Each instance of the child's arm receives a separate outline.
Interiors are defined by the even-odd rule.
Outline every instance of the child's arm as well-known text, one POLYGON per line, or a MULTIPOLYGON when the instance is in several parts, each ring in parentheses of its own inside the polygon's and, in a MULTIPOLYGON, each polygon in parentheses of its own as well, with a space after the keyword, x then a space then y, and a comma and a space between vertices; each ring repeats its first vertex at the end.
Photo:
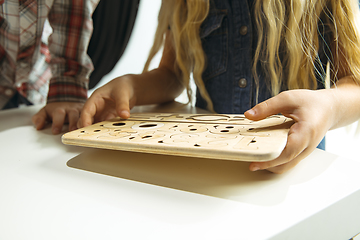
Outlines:
POLYGON ((360 86, 350 77, 344 77, 337 82, 336 86, 331 89, 321 90, 292 90, 284 92, 270 99, 259 104, 245 113, 246 117, 253 120, 259 120, 271 115, 280 113, 295 120, 295 124, 290 129, 287 144, 280 156, 274 160, 268 162, 258 163, 252 163, 249 169, 254 171, 264 169, 277 173, 282 173, 293 167, 312 152, 320 142, 328 130, 347 125, 360 119, 360 86))
POLYGON ((128 118, 130 115, 130 110, 134 105, 156 104, 174 100, 185 88, 175 73, 175 53, 172 47, 172 42, 170 38, 170 34, 167 34, 162 58, 158 68, 151 71, 136 75, 134 74, 122 76, 114 79, 102 87, 95 91, 85 104, 78 123, 78 127, 82 127, 90 125, 95 122, 101 121, 118 116, 124 118, 128 118))
POLYGON ((37 130, 44 128, 48 122, 52 122, 52 130, 53 134, 59 134, 65 123, 69 123, 69 130, 76 130, 76 125, 79 118, 80 112, 87 98, 87 91, 88 77, 93 68, 90 57, 86 53, 87 48, 92 32, 92 20, 91 16, 97 4, 97 0, 85 1, 59 1, 55 0, 48 14, 48 19, 53 31, 49 38, 49 50, 51 54, 51 63, 52 77, 50 81, 47 102, 46 106, 33 116, 32 120, 37 130))

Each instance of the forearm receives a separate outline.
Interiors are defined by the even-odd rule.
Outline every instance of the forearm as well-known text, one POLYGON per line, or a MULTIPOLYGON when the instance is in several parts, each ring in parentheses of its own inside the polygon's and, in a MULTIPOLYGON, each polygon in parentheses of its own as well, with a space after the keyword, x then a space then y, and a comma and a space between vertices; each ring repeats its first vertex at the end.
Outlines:
POLYGON ((85 104, 82 110, 80 119, 78 123, 78 127, 82 127, 90 125, 95 122, 103 121, 109 119, 119 116, 122 118, 126 119, 130 117, 130 109, 136 105, 158 104, 174 100, 183 90, 182 84, 178 80, 173 71, 167 68, 159 67, 159 68, 138 75, 132 74, 126 75, 116 78, 94 91, 93 93, 85 104))
POLYGON ((181 94, 184 89, 183 85, 174 72, 169 69, 165 67, 160 67, 156 69, 137 75, 128 75, 131 79, 134 92, 134 96, 136 96, 136 105, 158 104, 174 100, 178 96, 181 94))
POLYGON ((145 72, 139 75, 132 75, 133 77, 132 82, 134 91, 134 95, 136 98, 136 105, 155 104, 163 103, 174 100, 184 90, 184 86, 179 76, 175 72, 175 62, 176 55, 174 49, 172 45, 172 38, 171 34, 167 33, 162 57, 158 68, 148 72, 145 72))
POLYGON ((331 129, 335 129, 336 128, 345 126, 354 122, 360 119, 360 86, 350 77, 344 77, 339 80, 336 85, 332 89, 328 90, 331 91, 330 97, 332 97, 333 106, 332 110, 332 114, 333 118, 331 129))

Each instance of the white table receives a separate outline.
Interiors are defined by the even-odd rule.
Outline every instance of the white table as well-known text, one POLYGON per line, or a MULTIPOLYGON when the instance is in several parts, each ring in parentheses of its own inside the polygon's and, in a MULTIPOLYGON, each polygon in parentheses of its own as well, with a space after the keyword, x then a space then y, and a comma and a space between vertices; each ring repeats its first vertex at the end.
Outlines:
POLYGON ((249 163, 134 153, 66 146, 61 143, 60 135, 52 136, 50 129, 36 131, 31 123, 31 117, 40 107, 29 107, 15 110, 0 111, 0 239, 20 240, 93 239, 239 239, 348 239, 360 232, 360 162, 346 159, 324 151, 317 150, 292 170, 282 175, 271 174, 265 171, 252 173, 247 169, 249 163))

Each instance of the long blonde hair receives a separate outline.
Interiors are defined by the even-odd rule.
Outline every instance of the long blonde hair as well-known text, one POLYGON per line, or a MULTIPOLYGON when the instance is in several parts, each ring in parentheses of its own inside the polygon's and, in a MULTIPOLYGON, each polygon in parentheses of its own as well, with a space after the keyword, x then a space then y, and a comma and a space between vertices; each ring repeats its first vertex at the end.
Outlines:
MULTIPOLYGON (((331 42, 328 47, 331 51, 332 56, 327 56, 330 64, 332 82, 336 83, 337 78, 347 75, 353 76, 355 82, 360 83, 360 36, 356 25, 359 17, 359 8, 357 0, 255 0, 254 7, 254 17, 258 40, 255 52, 252 71, 258 87, 257 65, 261 65, 270 80, 269 85, 273 96, 278 94, 284 85, 289 89, 316 89, 318 85, 315 74, 319 74, 325 78, 325 71, 315 66, 320 66, 319 51, 319 37, 324 37, 318 32, 319 21, 326 19, 324 23, 331 31, 331 42)), ((213 110, 212 102, 206 90, 202 77, 206 62, 199 35, 200 27, 207 16, 209 11, 209 0, 163 0, 158 19, 159 23, 155 36, 154 43, 143 71, 147 71, 150 63, 155 54, 160 50, 164 42, 165 35, 169 27, 174 38, 173 46, 176 53, 176 66, 179 76, 186 87, 189 100, 191 99, 191 90, 189 84, 191 73, 203 98, 207 101, 209 110, 213 110)))

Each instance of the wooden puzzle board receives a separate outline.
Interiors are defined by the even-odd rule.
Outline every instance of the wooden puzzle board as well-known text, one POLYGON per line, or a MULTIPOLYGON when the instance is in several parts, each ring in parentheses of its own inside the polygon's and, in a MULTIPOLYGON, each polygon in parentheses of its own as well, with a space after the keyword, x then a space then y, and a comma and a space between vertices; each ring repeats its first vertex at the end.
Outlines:
POLYGON ((111 120, 102 122, 64 134, 61 141, 65 144, 90 147, 129 151, 153 153, 229 160, 248 161, 267 161, 276 158, 281 152, 285 146, 289 129, 293 122, 292 120, 283 116, 277 115, 272 116, 260 121, 251 121, 245 118, 244 115, 234 114, 184 114, 162 113, 141 113, 137 114, 132 114, 130 118, 126 120, 118 118, 111 120))

